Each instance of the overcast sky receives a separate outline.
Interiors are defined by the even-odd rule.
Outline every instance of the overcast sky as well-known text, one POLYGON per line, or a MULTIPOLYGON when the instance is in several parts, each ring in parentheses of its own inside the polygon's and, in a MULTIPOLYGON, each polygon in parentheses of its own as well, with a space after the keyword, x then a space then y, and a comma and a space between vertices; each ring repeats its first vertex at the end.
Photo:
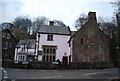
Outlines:
POLYGON ((0 23, 5 22, 11 22, 18 16, 29 16, 32 20, 34 17, 43 16, 44 16, 50 19, 51 20, 59 20, 63 21, 66 25, 70 26, 73 31, 74 22, 79 16, 81 13, 85 13, 86 15, 90 12, 88 11, 92 11, 96 12, 97 16, 101 16, 105 18, 110 19, 113 15, 114 10, 113 9, 112 5, 110 4, 111 0, 0 0, 0 23))

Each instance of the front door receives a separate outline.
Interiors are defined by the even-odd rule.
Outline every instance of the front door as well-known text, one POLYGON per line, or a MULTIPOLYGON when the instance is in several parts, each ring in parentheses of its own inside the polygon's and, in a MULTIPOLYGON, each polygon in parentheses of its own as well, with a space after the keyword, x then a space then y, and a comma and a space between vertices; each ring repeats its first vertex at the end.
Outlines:
POLYGON ((67 65, 68 63, 68 57, 67 56, 63 56, 63 64, 67 65))

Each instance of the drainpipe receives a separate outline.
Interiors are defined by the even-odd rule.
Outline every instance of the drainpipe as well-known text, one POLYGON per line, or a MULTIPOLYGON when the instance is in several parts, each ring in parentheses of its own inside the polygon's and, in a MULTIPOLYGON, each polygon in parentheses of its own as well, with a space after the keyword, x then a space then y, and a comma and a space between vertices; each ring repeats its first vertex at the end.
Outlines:
POLYGON ((38 34, 38 41, 37 52, 37 56, 34 58, 37 59, 39 48, 40 36, 40 34, 38 34))

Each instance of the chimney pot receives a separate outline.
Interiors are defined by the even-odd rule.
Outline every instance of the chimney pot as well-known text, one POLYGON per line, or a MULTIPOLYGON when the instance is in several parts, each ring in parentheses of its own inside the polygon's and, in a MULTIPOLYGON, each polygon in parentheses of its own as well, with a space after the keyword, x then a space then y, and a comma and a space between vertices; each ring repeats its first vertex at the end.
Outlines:
POLYGON ((96 16, 96 12, 89 12, 88 17, 89 15, 89 21, 92 22, 90 21, 94 22, 92 21, 97 22, 96 16))
POLYGON ((54 24, 54 21, 50 21, 49 24, 51 26, 55 25, 54 24))

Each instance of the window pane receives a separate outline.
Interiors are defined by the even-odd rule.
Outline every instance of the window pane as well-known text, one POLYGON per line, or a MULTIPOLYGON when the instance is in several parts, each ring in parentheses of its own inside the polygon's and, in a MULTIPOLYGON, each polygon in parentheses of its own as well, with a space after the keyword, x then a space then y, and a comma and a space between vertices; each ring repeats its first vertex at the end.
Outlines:
POLYGON ((50 56, 50 62, 52 62, 52 56, 50 56))
POLYGON ((53 56, 53 62, 55 62, 55 56, 53 56))
POLYGON ((53 41, 53 35, 51 35, 51 41, 53 41))
POLYGON ((81 44, 83 44, 83 39, 81 39, 81 44))
POLYGON ((43 53, 46 53, 46 48, 43 48, 43 53))
POLYGON ((54 47, 53 51, 54 55, 56 53, 56 49, 54 47))
POLYGON ((49 41, 53 41, 53 35, 48 35, 47 40, 49 41))
POLYGON ((47 54, 46 59, 46 61, 48 61, 48 57, 49 58, 47 54))
POLYGON ((50 53, 52 53, 52 48, 50 48, 50 53))
POLYGON ((49 53, 49 48, 47 48, 47 53, 49 53))
POLYGON ((43 57, 43 61, 45 61, 45 54, 43 57))

